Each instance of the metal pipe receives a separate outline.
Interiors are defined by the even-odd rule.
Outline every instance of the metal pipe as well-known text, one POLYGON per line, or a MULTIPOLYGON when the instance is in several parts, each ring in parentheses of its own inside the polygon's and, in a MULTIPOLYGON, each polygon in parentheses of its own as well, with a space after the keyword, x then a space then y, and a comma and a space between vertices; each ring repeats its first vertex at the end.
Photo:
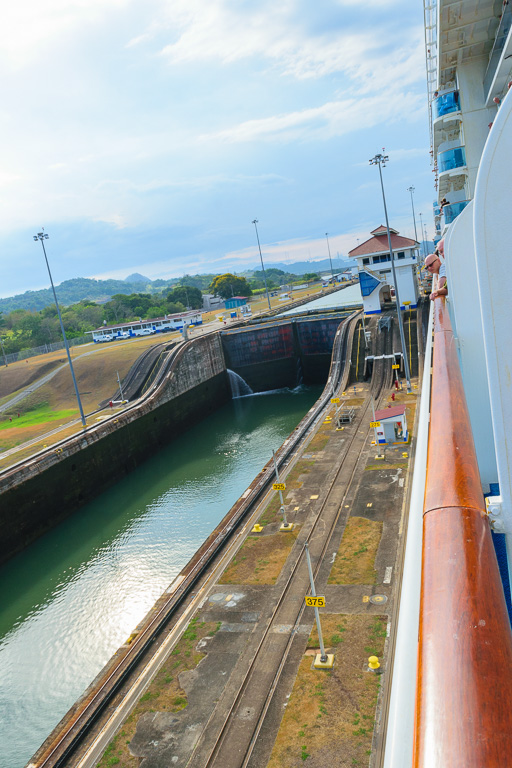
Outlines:
MULTIPOLYGON (((314 606, 315 619, 317 627, 321 655, 320 656, 320 661, 324 664, 327 660, 323 639, 319 614, 318 607, 314 606)), ((310 581, 311 591, 312 596, 316 598, 316 593, 309 549, 307 540, 304 545, 310 581)))
MULTIPOLYGON (((280 501, 280 511, 283 516, 283 524, 288 527, 288 525, 282 492, 281 490, 278 490, 280 501)), ((275 472, 276 478, 276 483, 280 483, 278 468, 274 450, 272 452, 275 472)))

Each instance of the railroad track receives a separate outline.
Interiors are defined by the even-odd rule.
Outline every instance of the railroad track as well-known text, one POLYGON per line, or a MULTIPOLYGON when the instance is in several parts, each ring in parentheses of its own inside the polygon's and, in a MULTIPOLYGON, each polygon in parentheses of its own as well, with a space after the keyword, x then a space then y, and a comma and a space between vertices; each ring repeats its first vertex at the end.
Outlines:
MULTIPOLYGON (((264 623, 264 629, 231 704, 219 723, 219 714, 223 709, 222 699, 212 714, 187 764, 187 768, 210 768, 217 766, 224 768, 255 768, 260 763, 252 760, 259 737, 305 611, 303 596, 309 593, 309 581, 304 555, 304 545, 307 541, 314 564, 314 572, 317 577, 338 522, 358 468, 367 448, 368 424, 371 419, 371 402, 369 396, 358 412, 351 438, 344 450, 323 500, 313 520, 308 520, 309 528, 301 543, 300 550, 271 613, 264 623), (292 628, 286 636, 275 629, 287 625, 292 628), (341 498, 338 489, 341 484, 345 489, 341 498), (215 734, 212 742, 212 730, 215 734), (251 711, 252 717, 246 716, 251 711)), ((390 385, 392 378, 391 360, 387 360, 375 367, 370 388, 372 396, 378 401, 385 387, 390 385)), ((386 351, 392 346, 391 333, 383 332, 389 334, 383 339, 386 351)), ((230 691, 225 695, 232 697, 234 692, 230 691)))
MULTIPOLYGON (((220 525, 210 536, 194 556, 182 574, 181 580, 131 643, 116 654, 115 661, 108 669, 96 688, 77 704, 65 718, 33 758, 31 765, 35 768, 55 768, 66 765, 98 718, 143 658, 159 633, 179 610, 199 581, 220 555, 250 512, 267 492, 274 477, 273 464, 271 460, 253 482, 248 490, 226 516, 220 525)), ((328 379, 321 397, 282 446, 276 457, 279 467, 284 471, 300 441, 306 439, 313 430, 332 394, 348 376, 349 358, 347 352, 351 344, 358 313, 353 313, 340 325, 333 344, 333 359, 328 379)), ((167 374, 175 357, 183 352, 185 344, 168 352, 168 358, 161 367, 145 398, 153 394, 167 374)))

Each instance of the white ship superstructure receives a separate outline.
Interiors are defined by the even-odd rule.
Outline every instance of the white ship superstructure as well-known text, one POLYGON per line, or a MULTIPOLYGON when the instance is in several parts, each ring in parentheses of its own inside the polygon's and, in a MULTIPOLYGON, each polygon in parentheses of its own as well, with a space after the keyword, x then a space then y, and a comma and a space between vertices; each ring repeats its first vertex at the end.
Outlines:
POLYGON ((507 700, 512 679, 509 582, 512 557, 512 303, 508 284, 510 279, 512 123, 512 4, 505 0, 424 0, 426 54, 432 158, 435 174, 434 218, 437 242, 443 241, 449 296, 431 302, 416 454, 384 763, 385 768, 413 766, 474 768, 507 765, 512 763, 512 721, 507 700), (501 556, 499 572, 493 548, 501 556))

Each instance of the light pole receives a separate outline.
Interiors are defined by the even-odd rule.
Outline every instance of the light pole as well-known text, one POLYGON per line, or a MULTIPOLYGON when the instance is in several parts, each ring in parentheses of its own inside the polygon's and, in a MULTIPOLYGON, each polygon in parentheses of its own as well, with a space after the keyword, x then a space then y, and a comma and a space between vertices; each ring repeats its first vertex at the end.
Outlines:
POLYGON ((49 238, 48 234, 44 233, 44 228, 43 231, 34 236, 33 235, 34 242, 40 240, 42 247, 54 297, 55 302, 67 355, 74 387, 81 417, 82 425, 86 428, 86 422, 79 393, 78 387, 73 367, 70 353, 61 315, 56 293, 48 261, 44 244, 44 240, 49 238))
POLYGON ((116 371, 118 384, 120 390, 121 398, 121 402, 124 402, 124 398, 121 381, 120 380, 119 373, 120 372, 116 371))
POLYGON ((3 356, 5 365, 5 367, 8 367, 8 364, 6 355, 5 350, 1 336, 0 337, 0 344, 2 351, 3 356))
POLYGON ((428 254, 428 239, 427 228, 426 223, 423 223, 423 237, 425 244, 425 250, 427 256, 428 254))
POLYGON ((327 242, 330 266, 331 273, 331 277, 334 285, 334 278, 332 262, 331 257, 330 246, 329 242, 328 233, 326 232, 325 234, 327 242))
POLYGON ((415 213, 413 199, 413 194, 415 190, 414 186, 410 186, 407 191, 410 191, 412 209, 414 226, 415 235, 415 239, 418 243, 417 236, 417 230, 415 217, 415 213))
POLYGON ((369 161, 371 165, 378 165, 382 193, 389 249, 395 290, 395 300, 397 307, 398 321, 404 361, 405 372, 407 384, 407 392, 411 392, 410 372, 406 346, 400 304, 398 284, 395 267, 391 239, 385 195, 383 181, 381 165, 385 166, 389 159, 387 155, 378 154, 369 161))
POLYGON ((423 222, 422 218, 422 214, 420 211, 419 215, 420 221, 420 228, 422 239, 422 246, 421 250, 423 259, 426 258, 426 244, 424 239, 423 222))
POLYGON ((252 221, 255 227, 258 245, 263 275, 266 293, 269 309, 271 309, 271 305, 268 290, 265 271, 264 267, 258 231, 257 226, 258 220, 256 219, 252 221))

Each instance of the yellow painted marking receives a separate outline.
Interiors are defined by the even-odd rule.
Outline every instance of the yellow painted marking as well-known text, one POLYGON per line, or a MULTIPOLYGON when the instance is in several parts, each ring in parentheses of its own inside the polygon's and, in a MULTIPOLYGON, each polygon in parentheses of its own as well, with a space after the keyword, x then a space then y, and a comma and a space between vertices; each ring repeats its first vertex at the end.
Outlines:
POLYGON ((231 594, 227 596, 226 595, 225 601, 230 601, 232 599, 233 595, 231 594))
POLYGON ((273 490, 278 491, 285 491, 286 489, 286 484, 284 483, 273 483, 273 487, 272 485, 273 490))
POLYGON ((306 605, 312 607, 325 607, 326 603, 325 596, 306 596, 305 599, 306 605))
POLYGON ((368 595, 364 595, 362 599, 362 602, 365 603, 369 602, 369 597, 368 595))
POLYGON ((345 508, 349 508, 349 507, 348 503, 346 506, 345 504, 345 508))
POLYGON ((311 495, 310 498, 310 500, 315 500, 319 498, 319 496, 317 495, 311 495))
POLYGON ((371 502, 366 504, 367 508, 371 508, 373 504, 371 502))
POLYGON ((299 511, 300 508, 297 506, 298 507, 294 507, 294 511, 299 511))

